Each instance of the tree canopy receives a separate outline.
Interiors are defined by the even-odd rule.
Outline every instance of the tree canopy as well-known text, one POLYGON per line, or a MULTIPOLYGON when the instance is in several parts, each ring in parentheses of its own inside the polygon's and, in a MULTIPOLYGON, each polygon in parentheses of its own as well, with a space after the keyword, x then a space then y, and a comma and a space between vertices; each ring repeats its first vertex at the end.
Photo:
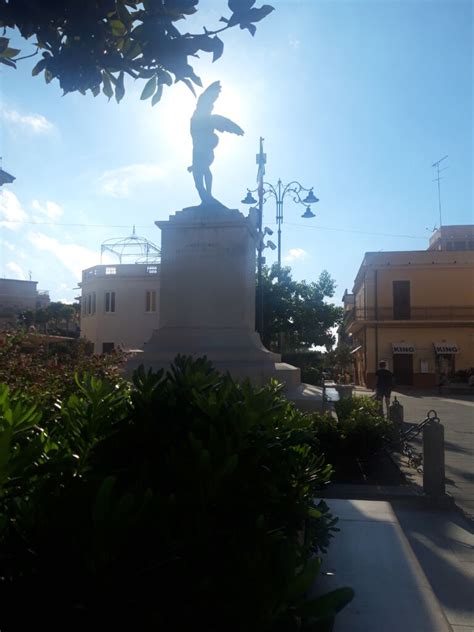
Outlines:
POLYGON ((330 303, 325 302, 325 298, 331 298, 335 291, 335 282, 327 271, 323 271, 316 282, 296 281, 291 277, 291 269, 287 267, 282 268, 280 274, 275 263, 271 268, 263 267, 263 343, 271 349, 279 349, 279 335, 283 333, 284 341, 284 351, 290 351, 308 349, 313 346, 332 346, 336 339, 330 330, 340 322, 342 316, 342 308, 330 303))
POLYGON ((253 36, 256 30, 255 25, 274 9, 268 5, 255 7, 255 0, 228 0, 229 17, 221 17, 222 27, 211 31, 204 27, 202 33, 187 33, 179 30, 175 23, 197 12, 199 0, 41 0, 0 0, 0 27, 4 28, 4 37, 0 37, 0 63, 14 68, 21 59, 42 54, 33 70, 32 75, 43 74, 47 84, 57 77, 64 94, 76 91, 85 94, 88 90, 96 97, 101 91, 110 99, 114 94, 118 103, 125 94, 124 75, 146 80, 141 96, 142 100, 150 98, 153 105, 159 101, 165 85, 169 86, 181 80, 194 92, 194 85, 203 86, 189 61, 189 57, 198 57, 200 52, 212 54, 213 62, 222 56, 224 45, 218 34, 235 26, 248 30, 253 36), (33 45, 36 49, 32 54, 22 55, 19 49, 11 48, 6 28, 17 29, 24 39, 33 38, 33 45))
POLYGON ((79 303, 71 305, 58 301, 51 303, 45 307, 34 310, 27 310, 21 313, 19 319, 22 324, 27 327, 35 325, 45 333, 68 333, 70 323, 77 325, 79 324, 79 303))

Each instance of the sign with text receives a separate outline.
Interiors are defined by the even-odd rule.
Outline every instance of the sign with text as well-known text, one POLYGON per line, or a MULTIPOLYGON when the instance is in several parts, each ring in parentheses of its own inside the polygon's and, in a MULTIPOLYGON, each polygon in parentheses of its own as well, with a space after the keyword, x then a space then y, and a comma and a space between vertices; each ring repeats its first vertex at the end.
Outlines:
POLYGON ((392 343, 392 348, 393 354, 414 354, 416 350, 414 345, 410 343, 400 342, 402 343, 392 343))
POLYGON ((434 342, 435 353, 439 355, 444 354, 455 354, 459 352, 459 348, 456 343, 450 342, 434 342))

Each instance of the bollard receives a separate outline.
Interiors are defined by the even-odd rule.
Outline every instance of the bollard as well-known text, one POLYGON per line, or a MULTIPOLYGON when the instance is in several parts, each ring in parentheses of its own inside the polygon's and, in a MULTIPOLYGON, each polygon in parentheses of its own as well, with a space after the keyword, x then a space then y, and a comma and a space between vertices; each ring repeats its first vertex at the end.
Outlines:
POLYGON ((398 424, 401 427, 404 421, 404 408, 395 396, 392 403, 389 407, 389 418, 394 424, 398 424))
POLYGON ((350 385, 337 384, 336 387, 335 387, 340 399, 344 399, 346 398, 351 399, 352 397, 353 391, 353 387, 354 386, 350 385))
POLYGON ((444 452, 444 427, 441 423, 430 420, 423 429, 423 489, 425 493, 431 496, 441 496, 445 494, 445 475, 444 452))

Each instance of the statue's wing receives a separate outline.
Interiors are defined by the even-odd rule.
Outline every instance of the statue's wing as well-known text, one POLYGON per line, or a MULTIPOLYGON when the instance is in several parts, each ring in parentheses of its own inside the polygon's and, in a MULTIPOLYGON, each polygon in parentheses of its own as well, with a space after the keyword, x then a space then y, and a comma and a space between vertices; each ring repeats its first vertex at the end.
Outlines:
POLYGON ((222 132, 226 132, 241 135, 245 134, 242 128, 228 118, 218 115, 212 115, 212 123, 215 130, 222 132))

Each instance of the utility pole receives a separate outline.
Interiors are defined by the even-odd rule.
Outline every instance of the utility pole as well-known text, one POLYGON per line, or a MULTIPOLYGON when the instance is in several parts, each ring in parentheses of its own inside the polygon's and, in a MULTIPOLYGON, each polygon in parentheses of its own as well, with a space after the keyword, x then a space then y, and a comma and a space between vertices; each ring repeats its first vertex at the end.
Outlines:
POLYGON ((258 233, 259 245, 258 249, 257 294, 257 330, 263 337, 264 316, 263 312, 264 308, 263 291, 263 258, 262 254, 263 248, 263 220, 264 188, 264 180, 266 159, 266 155, 263 150, 263 144, 264 138, 260 136, 260 143, 259 152, 256 156, 256 162, 258 166, 257 178, 258 186, 258 233))
POLYGON ((438 196, 439 218, 439 228, 441 228, 442 224, 441 198, 440 193, 440 179, 441 181, 440 173, 446 170, 449 167, 445 167, 440 170, 440 164, 449 156, 445 154, 445 156, 436 162, 432 164, 432 168, 436 167, 437 171, 437 177, 432 181, 437 181, 438 185, 438 196))

